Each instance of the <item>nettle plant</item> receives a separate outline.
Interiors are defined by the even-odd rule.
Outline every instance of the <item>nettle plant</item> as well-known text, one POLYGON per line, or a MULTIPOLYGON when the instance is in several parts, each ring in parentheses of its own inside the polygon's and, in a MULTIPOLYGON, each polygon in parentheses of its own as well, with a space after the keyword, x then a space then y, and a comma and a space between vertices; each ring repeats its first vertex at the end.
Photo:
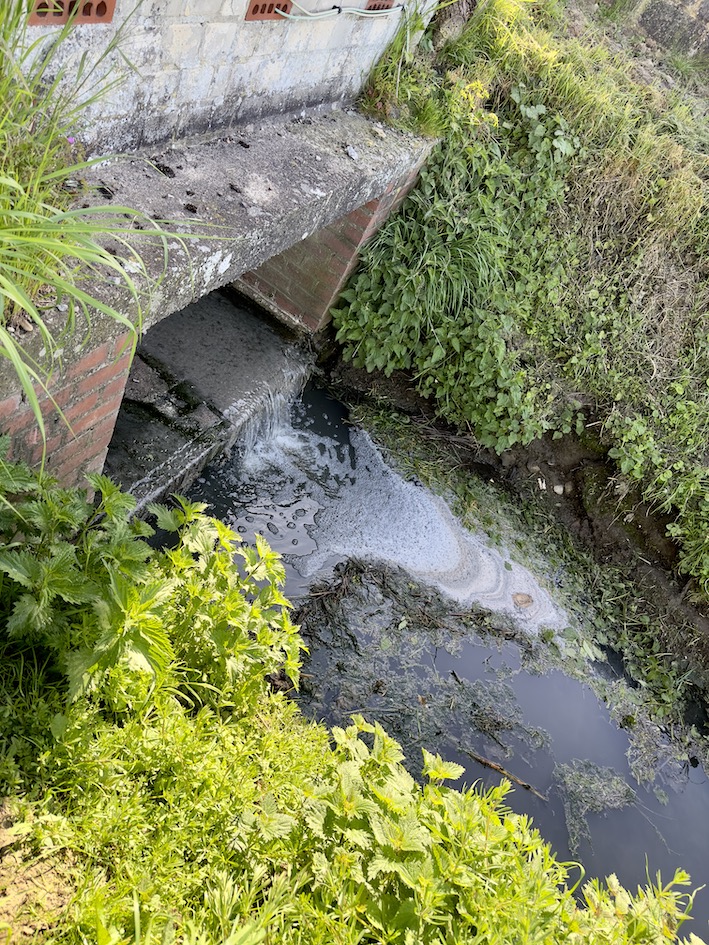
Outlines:
MULTIPOLYGON (((160 528, 177 535, 175 547, 154 551, 144 540, 154 532, 148 524, 132 516, 136 501, 101 474, 89 475, 88 482, 99 498, 90 503, 84 490, 59 488, 52 479, 0 457, 0 532, 4 540, 0 555, 0 609, 5 647, 41 646, 67 672, 69 697, 97 694, 117 713, 147 704, 166 679, 182 679, 187 687, 209 674, 211 688, 201 695, 207 703, 215 697, 248 699, 252 686, 263 686, 263 675, 283 667, 295 683, 298 678, 298 653, 303 644, 288 616, 289 605, 278 588, 284 577, 283 565, 259 535, 254 547, 244 545, 239 536, 222 523, 203 514, 205 507, 177 497, 177 508, 151 507, 160 528), (234 565, 235 558, 243 561, 241 569, 234 565)), ((0 447, 6 455, 8 440, 0 438, 0 447)))
POLYGON ((247 547, 230 529, 185 500, 151 510, 175 543, 156 551, 146 543, 151 527, 131 516, 134 502, 103 476, 92 476, 93 502, 80 489, 62 489, 45 476, 0 458, 0 605, 3 609, 0 648, 0 774, 2 795, 25 794, 12 803, 15 848, 67 873, 74 896, 51 934, 66 944, 181 942, 187 945, 383 945, 496 945, 504 941, 663 945, 674 940, 692 900, 683 871, 631 897, 614 879, 586 884, 580 904, 566 882, 577 866, 559 863, 529 821, 505 807, 506 784, 483 793, 474 786, 458 791, 443 785, 464 769, 424 750, 423 787, 406 769, 401 748, 383 729, 355 715, 350 726, 328 731, 303 719, 294 703, 269 687, 266 676, 282 669, 297 683, 302 642, 281 592, 283 565, 262 539, 247 547))

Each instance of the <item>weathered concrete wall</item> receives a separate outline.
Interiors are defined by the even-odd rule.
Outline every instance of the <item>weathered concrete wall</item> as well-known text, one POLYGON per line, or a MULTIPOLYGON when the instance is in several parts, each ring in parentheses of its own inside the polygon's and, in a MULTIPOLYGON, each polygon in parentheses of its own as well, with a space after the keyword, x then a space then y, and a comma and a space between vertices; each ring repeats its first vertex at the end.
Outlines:
MULTIPOLYGON (((96 148, 122 150, 228 127, 268 115, 281 114, 308 106, 351 101, 401 24, 405 11, 397 8, 391 15, 367 18, 345 13, 326 19, 263 21, 245 22, 248 0, 144 0, 135 7, 135 0, 118 0, 113 24, 76 25, 63 46, 59 64, 74 74, 84 53, 96 60, 119 35, 118 51, 111 52, 104 64, 113 78, 122 73, 124 81, 88 110, 84 137, 96 148)), ((333 0, 299 0, 311 12, 331 10, 333 0)), ((353 0, 343 6, 364 9, 364 0, 353 0)), ((433 12, 434 0, 421 0, 424 11, 433 12)), ((30 39, 47 28, 31 27, 30 39)))
MULTIPOLYGON (((169 228, 179 235, 168 239, 170 254, 165 267, 162 243, 146 243, 142 229, 135 230, 135 242, 142 250, 146 273, 134 276, 142 297, 143 324, 146 329, 217 288, 229 284, 295 244, 309 241, 313 265, 301 279, 316 278, 320 259, 332 250, 331 233, 343 235, 339 261, 329 257, 342 275, 353 267, 361 241, 374 231, 398 196, 410 186, 433 143, 377 127, 357 114, 338 113, 319 118, 264 125, 245 137, 182 145, 159 154, 162 171, 139 155, 94 170, 92 179, 104 187, 104 197, 97 191, 91 199, 141 208, 148 218, 170 218, 169 228)), ((43 408, 48 430, 48 468, 67 485, 102 467, 128 375, 128 353, 121 354, 125 331, 97 313, 89 334, 65 338, 62 363, 54 368, 48 390, 73 427, 70 431, 57 415, 50 399, 43 397, 43 408)), ((0 362, 0 431, 11 434, 13 455, 38 463, 42 449, 29 405, 23 399, 7 361, 0 362)), ((110 277, 84 287, 132 319, 138 317, 135 302, 124 288, 110 277)), ((323 298, 312 318, 302 293, 290 313, 302 316, 303 327, 312 330, 324 320, 323 298)), ((19 338, 32 358, 42 361, 41 339, 35 333, 19 338)), ((66 317, 60 310, 47 314, 48 325, 60 337, 66 317)), ((232 352, 224 350, 224 368, 228 371, 232 352)), ((298 293, 298 279, 291 279, 289 292, 298 293)), ((126 253, 116 241, 115 253, 126 253)))

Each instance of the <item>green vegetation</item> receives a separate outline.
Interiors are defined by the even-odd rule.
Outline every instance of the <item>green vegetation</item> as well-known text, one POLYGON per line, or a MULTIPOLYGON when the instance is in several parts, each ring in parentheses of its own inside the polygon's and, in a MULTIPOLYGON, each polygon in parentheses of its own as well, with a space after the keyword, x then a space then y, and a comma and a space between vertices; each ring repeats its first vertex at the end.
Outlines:
POLYGON ((462 770, 425 751, 422 788, 403 767, 401 749, 381 728, 356 717, 347 729, 326 730, 303 720, 294 704, 269 688, 266 677, 283 668, 297 682, 300 640, 279 590, 283 567, 264 542, 247 549, 229 529, 182 499, 174 509, 153 508, 159 526, 175 534, 174 546, 155 552, 145 541, 151 528, 130 517, 133 501, 101 476, 92 477, 97 502, 4 460, 0 465, 0 512, 3 625, 0 665, 0 823, 0 889, 27 886, 38 863, 65 891, 62 915, 53 918, 31 894, 15 914, 0 913, 10 941, 23 941, 23 929, 54 924, 51 940, 70 943, 171 942, 242 945, 265 943, 465 943, 534 942, 663 943, 673 941, 691 897, 680 890, 689 880, 683 873, 631 896, 613 879, 585 884, 581 906, 565 884, 573 865, 559 864, 526 818, 511 813, 503 804, 507 785, 484 793, 474 787, 458 792, 442 786, 462 770))
POLYGON ((70 76, 58 66, 58 51, 72 26, 68 25, 51 36, 32 39, 26 25, 28 4, 23 0, 0 0, 0 356, 11 362, 44 436, 44 425, 37 394, 51 369, 60 337, 75 330, 78 315, 90 329, 92 315, 102 314, 124 326, 136 340, 141 320, 141 297, 132 272, 144 277, 145 269, 136 248, 131 221, 139 217, 147 230, 142 237, 163 240, 163 235, 155 222, 126 207, 114 206, 97 208, 72 206, 72 197, 81 186, 81 176, 91 162, 82 159, 78 139, 81 115, 87 103, 104 95, 114 83, 101 73, 101 62, 119 40, 117 36, 100 61, 90 66, 83 58, 77 73, 70 76), (95 297, 97 285, 119 278, 138 315, 135 324, 119 310, 95 297), (21 340, 24 332, 37 328, 45 355, 41 358, 26 351, 21 340), (107 233, 120 243, 124 259, 116 256, 101 244, 107 233), (57 316, 57 307, 66 314, 57 316))
MULTIPOLYGON (((555 664, 569 675, 588 680, 594 677, 587 661, 604 661, 604 646, 622 655, 626 672, 637 684, 637 688, 626 692, 607 690, 603 684, 595 691, 629 729, 638 713, 672 729, 678 743, 685 741, 686 752, 708 757, 709 745, 705 736, 687 726, 684 720, 693 700, 704 699, 709 688, 707 643, 685 617, 633 582, 622 568, 607 562, 600 563, 590 550, 583 549, 546 503, 508 493, 501 485, 485 479, 470 471, 471 449, 427 424, 397 413, 390 407, 361 403, 352 410, 352 418, 368 430, 391 464, 405 476, 413 476, 434 492, 444 497, 465 527, 474 532, 483 531, 494 544, 508 549, 514 559, 532 571, 572 620, 559 641, 546 634, 542 671, 555 664), (555 572, 553 592, 549 585, 550 570, 555 572)), ((637 780, 653 779, 650 771, 637 780)))
POLYGON ((402 43, 376 71, 364 102, 373 113, 445 134, 412 194, 365 251, 362 269, 346 292, 334 318, 345 354, 370 370, 413 372, 421 392, 434 400, 440 416, 499 452, 551 432, 557 438, 573 431, 599 436, 623 475, 659 510, 673 512, 670 530, 681 548, 679 569, 692 576, 698 594, 709 595, 709 341, 707 326, 709 223, 709 126, 682 98, 633 81, 630 63, 611 53, 596 36, 570 38, 553 3, 522 0, 484 0, 461 38, 445 46, 436 60, 425 49, 409 56, 402 43))
MULTIPOLYGON (((264 541, 249 549, 230 529, 185 500, 151 511, 174 543, 157 551, 147 543, 153 529, 131 516, 135 503, 103 476, 89 478, 97 500, 5 459, 8 443, 0 442, 0 895, 0 940, 17 943, 35 928, 38 938, 65 943, 239 945, 292 943, 417 945, 515 942, 664 943, 676 940, 692 898, 684 872, 630 896, 615 880, 585 884, 580 905, 568 883, 578 867, 559 863, 527 819, 505 807, 506 789, 453 791, 443 784, 463 772, 434 753, 423 752, 423 787, 409 775, 400 748, 381 727, 356 716, 346 730, 310 725, 268 681, 283 672, 297 686, 302 642, 281 591, 283 567, 264 541), (53 906, 36 893, 38 872, 57 892, 53 906)), ((378 367, 411 366, 448 416, 497 448, 582 423, 582 397, 569 394, 577 374, 599 411, 610 396, 599 380, 603 371, 626 391, 612 403, 647 405, 622 364, 572 363, 556 345, 562 331, 590 334, 604 358, 631 356, 604 343, 618 340, 604 320, 605 299, 621 291, 602 280, 577 286, 588 274, 584 222, 575 220, 562 241, 563 207, 571 189, 596 194, 583 170, 588 148, 543 69, 553 60, 534 47, 535 25, 522 7, 506 4, 530 42, 519 47, 491 6, 464 40, 447 51, 449 70, 439 75, 418 62, 395 58, 380 71, 429 130, 447 128, 449 136, 427 174, 395 249, 381 236, 370 257, 388 262, 381 281, 392 294, 384 320, 400 305, 406 332, 393 333, 378 367), (551 296, 565 315, 540 323, 537 310, 551 296), (594 300, 587 323, 576 325, 580 298, 594 300), (479 74, 479 59, 494 55, 495 63, 479 74), (420 364, 405 352, 421 347, 420 364), (468 383, 473 363, 481 384, 468 383)), ((86 166, 73 139, 84 101, 106 88, 96 74, 82 69, 73 82, 53 65, 65 32, 32 44, 24 30, 26 3, 0 0, 0 354, 11 362, 42 425, 36 392, 43 370, 21 347, 18 332, 35 325, 50 361, 58 339, 50 311, 67 307, 60 333, 98 312, 133 329, 123 314, 91 297, 84 284, 118 276, 140 312, 138 288, 121 260, 101 248, 101 235, 111 232, 144 277, 121 215, 132 211, 70 209, 74 183, 86 166)), ((701 217, 684 214, 697 187, 689 172, 675 182, 671 155, 663 154, 664 175, 651 211, 682 263, 703 238, 701 217)), ((647 446, 652 423, 617 407, 605 419, 610 434, 625 417, 634 431, 631 473, 652 489, 648 470, 665 445, 647 446)), ((666 132, 684 155, 697 141, 688 118, 666 132)), ((588 99, 588 118, 596 114, 599 141, 619 126, 588 99)), ((628 225, 637 271, 644 204, 628 225)), ((377 306, 378 271, 351 306, 377 306)), ((676 362, 699 365, 707 350, 697 347, 692 364, 682 333, 676 362)), ((698 393, 676 425, 681 433, 703 404, 698 393)), ((689 462, 701 433, 680 445, 689 462)), ((611 192, 605 195, 610 216, 622 209, 611 192)), ((566 81, 577 80, 579 46, 566 81)), ((609 79, 604 91, 617 106, 615 85, 609 79)), ((692 385, 692 377, 672 374, 672 383, 692 385)), ((685 513, 696 514, 694 499, 688 494, 685 513)), ((648 164, 660 157, 646 144, 648 164)))

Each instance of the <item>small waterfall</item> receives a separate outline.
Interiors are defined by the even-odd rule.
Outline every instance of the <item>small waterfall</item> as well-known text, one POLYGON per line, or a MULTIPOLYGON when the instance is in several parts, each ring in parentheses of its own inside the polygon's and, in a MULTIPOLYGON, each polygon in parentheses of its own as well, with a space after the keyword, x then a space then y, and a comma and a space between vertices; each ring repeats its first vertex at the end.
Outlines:
POLYGON ((134 361, 105 467, 108 474, 134 494, 139 509, 172 493, 185 491, 209 461, 237 445, 237 453, 250 452, 263 438, 270 439, 287 420, 289 405, 299 394, 313 369, 312 354, 266 323, 251 310, 236 305, 230 298, 212 293, 148 330, 134 361))
POLYGON ((287 360, 282 370, 259 389, 238 401, 224 413, 231 427, 230 444, 243 456, 253 453, 259 443, 272 440, 281 432, 290 427, 291 407, 301 394, 313 370, 312 359, 296 348, 287 353, 287 360))

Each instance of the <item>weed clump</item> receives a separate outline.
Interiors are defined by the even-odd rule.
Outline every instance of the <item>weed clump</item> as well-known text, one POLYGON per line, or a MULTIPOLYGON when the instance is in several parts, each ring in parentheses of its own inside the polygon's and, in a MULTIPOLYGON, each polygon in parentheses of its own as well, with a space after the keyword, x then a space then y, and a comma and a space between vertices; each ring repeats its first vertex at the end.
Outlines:
POLYGON ((126 206, 77 206, 76 196, 86 188, 82 177, 93 162, 85 158, 79 137, 85 106, 107 94, 119 80, 104 63, 121 39, 119 31, 95 63, 83 58, 73 75, 60 66, 60 50, 73 25, 71 21, 54 33, 33 39, 27 25, 30 4, 25 0, 0 0, 0 357, 9 362, 34 413, 42 438, 46 435, 39 394, 60 355, 60 340, 78 329, 82 320, 87 331, 96 317, 114 321, 136 341, 142 324, 143 296, 149 292, 147 274, 138 246, 156 239, 167 253, 161 225, 126 206), (103 285, 120 283, 134 311, 133 318, 100 298, 103 285), (25 338, 36 330, 42 342, 26 350, 25 338), (115 254, 106 247, 104 237, 109 233, 120 248, 115 254), (141 218, 141 244, 131 223, 141 218))
POLYGON ((462 37, 446 45, 436 60, 401 49, 375 73, 365 105, 414 124, 422 86, 444 134, 414 191, 365 250, 362 267, 333 315, 345 355, 369 370, 412 372, 420 389, 444 419, 498 452, 549 433, 558 438, 593 423, 620 472, 659 510, 674 515, 669 531, 680 547, 679 569, 691 577, 696 595, 709 595, 709 470, 709 338, 706 327, 709 298, 709 245, 707 121, 680 98, 635 81, 631 65, 590 32, 578 40, 567 35, 551 4, 533 4, 523 0, 488 0, 478 7, 462 37))
POLYGON ((637 797, 635 791, 626 781, 610 768, 599 766, 587 760, 575 760, 570 764, 557 765, 554 770, 554 777, 561 790, 571 852, 576 856, 583 841, 590 842, 591 838, 586 817, 590 813, 603 813, 610 810, 618 810, 635 803, 637 797))

